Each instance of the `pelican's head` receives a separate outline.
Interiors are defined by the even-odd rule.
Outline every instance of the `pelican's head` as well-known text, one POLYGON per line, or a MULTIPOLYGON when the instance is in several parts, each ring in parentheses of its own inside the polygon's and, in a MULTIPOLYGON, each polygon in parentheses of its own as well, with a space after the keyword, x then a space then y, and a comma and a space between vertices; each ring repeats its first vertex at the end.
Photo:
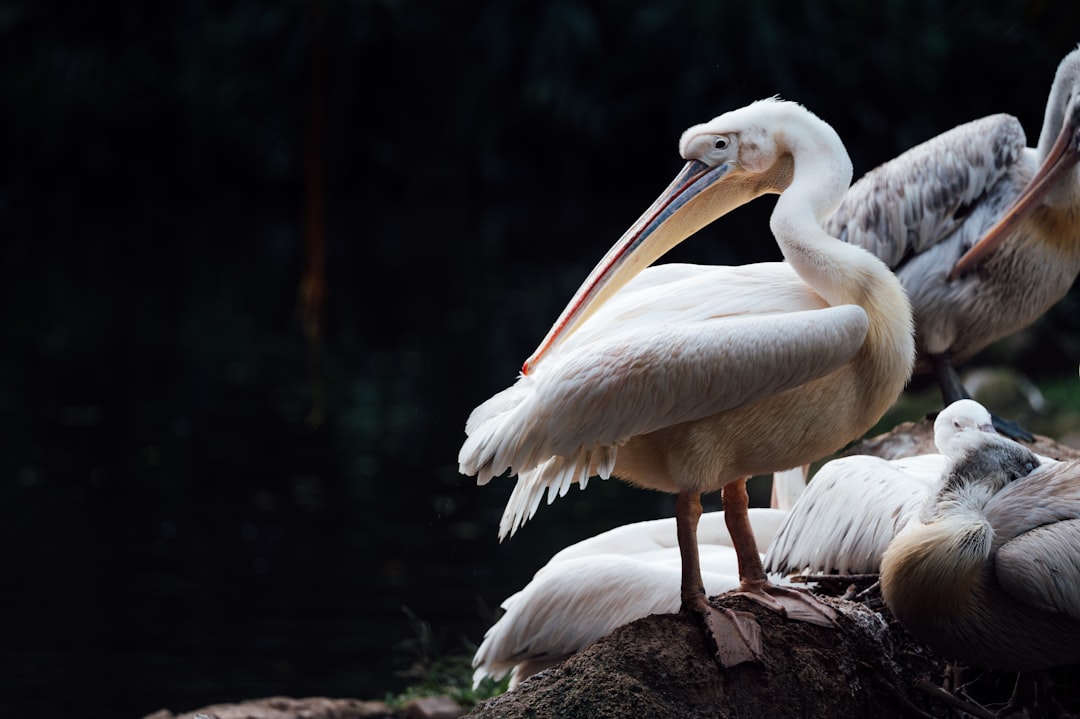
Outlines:
POLYGON ((734 166, 726 188, 726 192, 733 193, 740 182, 748 186, 748 194, 783 193, 791 183, 795 172, 794 157, 800 156, 800 166, 829 165, 819 174, 823 178, 836 178, 832 192, 820 192, 816 187, 812 198, 816 218, 823 220, 841 200, 850 182, 852 170, 850 159, 839 137, 833 128, 798 104, 767 98, 685 130, 680 141, 680 152, 685 159, 714 167, 728 162, 734 166))
POLYGON ((1045 110, 1044 125, 1038 141, 1037 153, 1043 163, 1029 184, 1029 188, 1036 187, 1037 182, 1047 187, 1042 193, 1045 204, 1055 207, 1073 206, 1080 200, 1075 168, 1080 159, 1080 46, 1064 57, 1058 67, 1045 110), (1072 171, 1072 182, 1059 181, 1072 171))
POLYGON ((532 356, 523 364, 524 375, 557 343, 568 336, 620 288, 673 247, 719 217, 765 193, 781 194, 790 184, 794 173, 793 145, 820 136, 819 149, 844 156, 850 181, 850 162, 838 137, 831 127, 798 104, 770 98, 724 114, 687 130, 680 140, 680 153, 688 162, 672 182, 594 268, 532 356))
POLYGON ((810 114, 798 104, 768 98, 719 116, 707 122, 692 126, 683 132, 679 142, 679 154, 691 163, 698 162, 709 168, 731 163, 730 173, 760 178, 756 184, 772 187, 759 187, 759 192, 782 192, 790 182, 790 168, 779 165, 781 156, 785 154, 784 121, 793 110, 797 115, 810 114))
POLYGON ((1030 181, 1015 199, 997 223, 957 261, 949 275, 950 280, 963 276, 980 264, 1037 208, 1044 205, 1064 209, 1074 207, 1080 200, 1080 187, 1075 170, 1080 159, 1080 47, 1065 57, 1059 65, 1047 103, 1044 123, 1037 150, 1042 162, 1030 181))
POLYGON ((939 452, 944 454, 949 443, 956 434, 964 430, 974 430, 996 434, 989 411, 976 401, 969 399, 963 399, 954 402, 940 412, 934 423, 934 430, 935 444, 939 452))
POLYGON ((1031 474, 1040 464, 1038 457, 1029 449, 997 433, 960 431, 948 440, 943 452, 949 460, 938 492, 924 512, 923 521, 931 521, 957 507, 980 508, 994 495, 1011 482, 1031 474))

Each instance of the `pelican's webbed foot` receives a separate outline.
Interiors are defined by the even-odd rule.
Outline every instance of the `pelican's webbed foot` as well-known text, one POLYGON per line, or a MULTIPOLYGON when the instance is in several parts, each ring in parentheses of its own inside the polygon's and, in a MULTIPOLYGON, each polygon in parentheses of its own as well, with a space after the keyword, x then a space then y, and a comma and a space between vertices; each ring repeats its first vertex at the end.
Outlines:
POLYGON ((764 582, 744 582, 742 588, 734 593, 754 601, 790 619, 828 628, 836 628, 837 611, 807 591, 776 585, 766 581, 764 582))
POLYGON ((690 609, 700 614, 705 626, 707 640, 715 653, 714 658, 722 668, 729 668, 745 662, 760 662, 762 654, 761 631, 757 619, 750 613, 715 607, 710 604, 703 593, 691 599, 688 607, 685 601, 683 609, 690 609))

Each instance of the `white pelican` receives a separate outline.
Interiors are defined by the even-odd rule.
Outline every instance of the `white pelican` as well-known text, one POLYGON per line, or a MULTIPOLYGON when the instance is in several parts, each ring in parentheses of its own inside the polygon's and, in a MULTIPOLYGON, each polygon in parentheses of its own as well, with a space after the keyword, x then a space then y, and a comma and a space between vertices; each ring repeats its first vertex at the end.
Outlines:
MULTIPOLYGON (((982 348, 1031 324, 1066 294, 1080 270, 1080 179, 1076 167, 1080 154, 1080 48, 1061 60, 1051 89, 1037 148, 1026 148, 1025 134, 1017 118, 1001 113, 955 127, 868 173, 853 186, 824 226, 832 235, 871 250, 895 271, 911 299, 916 324, 918 356, 915 373, 935 373, 945 405, 969 396, 954 368, 982 348)), ((1033 437, 1016 423, 995 417, 995 427, 1010 436, 1030 441, 1033 437)))
POLYGON ((710 606, 704 593, 696 537, 701 493, 722 488, 726 520, 738 555, 741 592, 789 616, 831 625, 832 610, 804 593, 772 585, 766 578, 747 518, 746 477, 806 464, 863 435, 896 399, 910 375, 915 352, 908 299, 896 277, 873 254, 828 235, 820 224, 841 198, 851 178, 851 161, 834 129, 797 104, 766 99, 686 130, 679 151, 689 161, 677 178, 594 269, 512 385, 475 409, 466 424, 467 438, 459 454, 460 470, 484 483, 507 470, 520 475, 504 513, 499 536, 511 535, 536 509, 546 489, 550 500, 593 475, 616 476, 638 486, 676 493, 676 516, 682 561, 681 594, 683 606, 701 613, 723 667, 760 658, 759 628, 753 617, 710 606), (728 267, 673 265, 644 269, 668 249, 733 208, 765 193, 780 193, 769 224, 787 262, 728 267))
POLYGON ((1033 671, 1080 662, 1080 460, 1043 464, 1030 450, 1000 435, 961 431, 946 447, 950 463, 938 489, 913 521, 899 533, 883 555, 881 566, 882 595, 891 611, 911 633, 946 658, 979 667, 1017 672, 1033 671))
MULTIPOLYGON (((890 460, 864 454, 830 460, 820 468, 792 508, 768 548, 765 559, 765 570, 770 573, 853 574, 878 573, 882 554, 899 531, 907 524, 940 481, 947 463, 944 454, 926 454, 890 460)), ((959 400, 940 412, 934 423, 935 443, 940 453, 957 432, 969 429, 994 433, 990 412, 974 400, 959 400)))
MULTIPOLYGON (((487 676, 497 680, 511 673, 510 689, 532 674, 555 665, 622 625, 652 614, 676 612, 680 606, 679 586, 681 563, 674 518, 629 523, 584 540, 557 552, 526 586, 502 602, 503 614, 487 631, 474 656, 474 687, 487 676)), ((711 596, 739 588, 738 562, 722 512, 703 513, 698 528, 701 568, 706 593, 711 596)), ((778 509, 753 508, 748 511, 759 553, 763 552, 787 513, 778 509)))

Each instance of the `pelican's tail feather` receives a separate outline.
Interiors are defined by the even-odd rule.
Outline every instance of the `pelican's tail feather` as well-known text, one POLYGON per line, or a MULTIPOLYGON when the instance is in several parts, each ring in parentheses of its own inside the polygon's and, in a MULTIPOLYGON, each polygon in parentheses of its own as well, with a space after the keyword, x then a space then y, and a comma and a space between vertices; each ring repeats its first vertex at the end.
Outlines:
POLYGON ((500 540, 512 535, 537 511, 546 490, 548 505, 557 497, 565 496, 573 484, 578 483, 583 490, 590 477, 598 472, 603 479, 610 476, 616 453, 614 448, 601 447, 590 450, 582 448, 576 456, 571 458, 557 456, 551 457, 534 468, 519 473, 517 482, 506 505, 500 524, 499 534, 500 540), (599 473, 597 469, 598 464, 604 468, 604 473, 599 473))
POLYGON ((552 421, 548 410, 538 409, 535 380, 524 375, 512 386, 493 396, 474 410, 466 422, 466 439, 459 452, 459 471, 463 474, 477 476, 478 485, 487 484, 491 479, 508 471, 512 474, 531 470, 545 463, 558 452, 551 438, 550 425, 552 421))
POLYGON ((477 484, 483 485, 512 468, 535 466, 534 456, 536 449, 523 455, 522 439, 529 435, 527 423, 528 413, 521 411, 532 393, 531 384, 524 376, 519 382, 495 395, 474 409, 467 420, 465 429, 467 437, 459 452, 459 471, 463 474, 477 476, 477 484))
POLYGON ((590 477, 596 475, 607 480, 612 474, 616 460, 616 446, 579 444, 581 432, 553 432, 552 427, 565 425, 558 413, 561 403, 554 401, 543 402, 538 399, 538 380, 531 376, 521 376, 515 384, 493 396, 473 410, 466 423, 466 439, 459 452, 459 470, 466 475, 476 475, 478 484, 483 485, 506 472, 518 475, 518 480, 505 508, 500 524, 499 539, 510 536, 535 513, 546 491, 548 504, 568 493, 574 482, 584 489, 590 477))

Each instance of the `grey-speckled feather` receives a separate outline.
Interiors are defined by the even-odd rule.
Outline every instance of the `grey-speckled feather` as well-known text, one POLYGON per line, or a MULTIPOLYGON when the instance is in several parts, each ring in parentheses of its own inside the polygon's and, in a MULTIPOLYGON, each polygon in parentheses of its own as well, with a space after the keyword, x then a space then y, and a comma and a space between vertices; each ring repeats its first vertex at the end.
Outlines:
POLYGON ((868 173, 852 186, 839 207, 826 222, 827 229, 841 239, 868 249, 896 271, 911 257, 924 252, 959 231, 962 235, 954 251, 953 262, 981 237, 1030 178, 1030 170, 1018 163, 1027 143, 1024 132, 1017 118, 1004 114, 997 114, 960 125, 914 148, 868 173), (971 217, 978 210, 979 218, 971 217))

